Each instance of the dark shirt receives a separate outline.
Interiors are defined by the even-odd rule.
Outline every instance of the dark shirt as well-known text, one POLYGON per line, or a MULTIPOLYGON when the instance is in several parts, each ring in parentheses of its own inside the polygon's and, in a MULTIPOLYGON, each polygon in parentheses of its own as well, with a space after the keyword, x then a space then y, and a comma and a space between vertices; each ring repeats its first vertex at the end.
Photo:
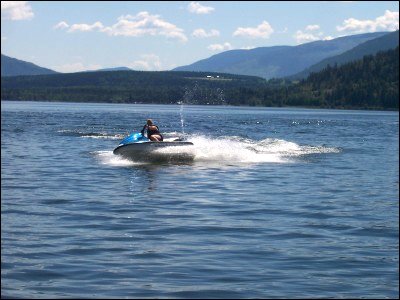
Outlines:
POLYGON ((146 128, 147 126, 147 137, 150 139, 151 136, 154 135, 159 135, 161 136, 161 140, 163 140, 163 138, 159 130, 158 126, 154 125, 148 126, 147 124, 145 124, 141 132, 143 136, 144 135, 144 131, 146 128))

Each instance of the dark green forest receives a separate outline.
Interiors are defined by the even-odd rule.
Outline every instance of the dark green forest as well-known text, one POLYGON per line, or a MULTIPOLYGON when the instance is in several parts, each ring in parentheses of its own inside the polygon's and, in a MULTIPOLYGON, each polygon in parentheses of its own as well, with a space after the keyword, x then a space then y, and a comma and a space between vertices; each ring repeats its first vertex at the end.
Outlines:
POLYGON ((362 108, 374 108, 399 109, 399 46, 398 48, 389 51, 381 52, 374 56, 366 56, 361 60, 346 64, 340 67, 330 66, 321 72, 312 74, 298 85, 292 86, 289 99, 288 97, 287 105, 302 105, 304 102, 300 95, 305 95, 307 100, 315 105, 325 107, 362 108))
POLYGON ((238 101, 245 101, 247 95, 241 89, 259 90, 266 87, 266 81, 258 77, 224 74, 196 72, 173 72, 169 71, 159 72, 131 71, 116 71, 114 72, 98 72, 32 76, 2 77, 1 94, 2 99, 13 100, 67 101, 72 102, 100 102, 123 103, 148 103, 171 104, 183 102, 190 104, 229 104, 229 98, 238 101))
POLYGON ((366 56, 360 60, 340 66, 329 66, 321 72, 311 74, 307 79, 297 82, 281 79, 274 79, 267 81, 259 77, 205 72, 177 72, 170 71, 156 72, 134 71, 95 72, 29 76, 1 77, 1 99, 7 100, 59 101, 78 102, 139 103, 171 104, 182 103, 188 104, 237 105, 281 107, 288 106, 333 108, 382 109, 399 110, 399 47, 392 50, 381 52, 374 56, 366 56))

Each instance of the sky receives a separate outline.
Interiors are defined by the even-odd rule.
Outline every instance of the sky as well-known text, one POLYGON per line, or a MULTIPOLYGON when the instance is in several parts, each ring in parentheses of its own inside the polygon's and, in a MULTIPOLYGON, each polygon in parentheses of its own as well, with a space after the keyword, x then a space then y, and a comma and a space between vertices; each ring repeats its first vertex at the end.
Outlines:
POLYGON ((227 50, 284 45, 297 45, 318 40, 325 40, 353 34, 381 31, 393 31, 399 29, 399 1, 168 1, 1 1, 1 53, 5 55, 29 62, 63 73, 125 66, 135 70, 153 71, 170 70, 176 67, 190 64, 227 50))

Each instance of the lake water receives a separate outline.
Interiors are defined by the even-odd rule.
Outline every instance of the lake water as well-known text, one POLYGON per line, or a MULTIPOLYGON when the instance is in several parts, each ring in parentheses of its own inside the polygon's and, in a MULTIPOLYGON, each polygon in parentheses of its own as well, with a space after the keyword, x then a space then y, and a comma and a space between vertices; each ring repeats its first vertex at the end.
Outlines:
POLYGON ((1 272, 2 298, 301 298, 399 298, 399 112, 391 112, 200 106, 181 106, 23 102, 1 101, 1 272), (194 161, 155 164, 134 162, 117 157, 111 152, 125 136, 141 129, 147 118, 152 118, 167 138, 179 136, 194 143, 194 161))

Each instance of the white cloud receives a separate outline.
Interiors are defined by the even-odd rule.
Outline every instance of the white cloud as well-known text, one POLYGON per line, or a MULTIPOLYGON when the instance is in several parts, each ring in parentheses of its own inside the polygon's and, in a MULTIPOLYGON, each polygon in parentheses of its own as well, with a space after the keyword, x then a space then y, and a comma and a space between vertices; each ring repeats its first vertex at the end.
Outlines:
POLYGON ((106 33, 111 36, 139 37, 148 35, 153 36, 164 36, 168 38, 175 39, 184 42, 188 40, 184 33, 184 30, 169 22, 162 20, 159 15, 152 15, 145 11, 143 11, 134 16, 130 15, 121 16, 113 26, 105 26, 100 22, 96 22, 92 24, 74 24, 70 26, 65 22, 61 22, 54 26, 55 29, 62 29, 69 28, 68 32, 84 31, 87 32, 96 30, 100 32, 106 33))
POLYGON ((182 29, 173 24, 163 20, 159 15, 150 15, 148 12, 144 11, 139 13, 135 16, 129 15, 119 17, 117 23, 111 26, 105 26, 100 22, 96 22, 92 24, 74 24, 70 26, 64 21, 59 23, 52 28, 57 29, 64 29, 69 28, 67 32, 85 31, 83 32, 96 31, 106 33, 112 36, 116 36, 139 37, 148 35, 153 36, 164 36, 171 39, 175 39, 185 43, 188 40, 182 29))
POLYGON ((33 18, 34 14, 32 11, 31 7, 27 4, 27 1, 1 1, 1 19, 7 19, 15 21, 20 20, 29 20, 33 18))
POLYGON ((215 10, 214 9, 213 7, 206 6, 202 6, 200 3, 196 2, 191 2, 188 6, 188 8, 189 12, 199 14, 207 14, 215 10))
POLYGON ((319 30, 320 28, 320 26, 315 24, 314 25, 310 25, 306 26, 306 30, 309 31, 319 30))
POLYGON ((220 32, 217 30, 213 29, 209 32, 207 33, 204 29, 200 28, 195 30, 194 30, 192 34, 190 34, 194 37, 201 38, 215 37, 220 35, 220 32))
POLYGON ((69 24, 64 21, 61 21, 52 28, 55 29, 65 29, 70 28, 66 31, 69 32, 88 32, 96 30, 101 31, 105 28, 101 22, 96 22, 90 25, 91 24, 74 24, 70 26, 69 24))
POLYGON ((60 22, 53 27, 53 29, 64 29, 69 28, 69 25, 64 21, 62 21, 60 22))
POLYGON ((97 29, 97 30, 101 31, 104 27, 102 23, 100 22, 96 22, 91 25, 87 24, 74 24, 69 27, 68 32, 73 32, 77 31, 84 32, 89 32, 97 29))
POLYGON ((248 27, 247 28, 239 27, 233 34, 233 36, 241 36, 253 38, 264 38, 266 39, 270 37, 270 36, 274 31, 273 29, 267 21, 263 21, 261 24, 254 28, 248 27))
POLYGON ((212 44, 207 47, 207 49, 211 50, 212 51, 222 51, 231 50, 232 48, 231 44, 228 42, 223 43, 225 44, 212 44))
POLYGON ((399 29, 399 12, 393 12, 389 10, 386 10, 383 16, 379 16, 374 20, 359 20, 354 18, 350 18, 344 21, 342 25, 336 27, 339 32, 343 31, 347 31, 360 33, 365 32, 388 31, 393 31, 399 29))
POLYGON ((310 33, 304 32, 300 30, 298 30, 294 36, 294 39, 295 37, 297 43, 301 44, 302 43, 310 42, 314 41, 322 39, 321 38, 320 36, 310 33))
POLYGON ((81 63, 73 63, 71 64, 67 64, 56 66, 50 67, 54 70, 63 73, 70 73, 86 71, 92 71, 104 68, 102 66, 97 64, 93 64, 85 65, 81 63))
POLYGON ((153 54, 149 54, 145 55, 142 55, 140 60, 136 60, 131 64, 129 64, 129 67, 135 70, 154 71, 160 71, 162 68, 161 60, 160 59, 157 55, 153 54))
POLYGON ((245 50, 249 50, 257 48, 256 46, 243 46, 245 47, 241 47, 240 49, 245 50))
POLYGON ((316 24, 311 24, 313 25, 307 25, 304 30, 298 30, 293 36, 298 44, 315 41, 318 40, 329 40, 333 38, 330 36, 324 36, 324 32, 320 31, 320 26, 316 24))

